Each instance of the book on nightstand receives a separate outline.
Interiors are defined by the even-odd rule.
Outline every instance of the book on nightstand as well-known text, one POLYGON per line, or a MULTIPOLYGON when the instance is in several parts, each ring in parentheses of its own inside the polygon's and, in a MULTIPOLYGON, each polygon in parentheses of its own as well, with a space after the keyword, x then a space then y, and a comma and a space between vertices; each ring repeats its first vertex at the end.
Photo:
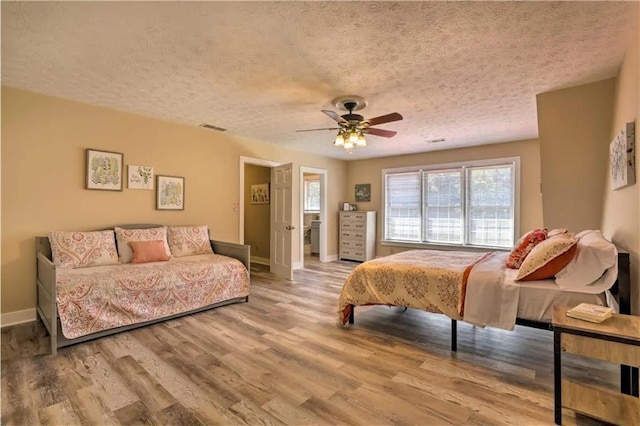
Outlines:
POLYGON ((602 306, 586 303, 582 303, 570 309, 566 313, 567 316, 578 319, 595 323, 600 323, 613 316, 613 309, 610 307, 602 306))

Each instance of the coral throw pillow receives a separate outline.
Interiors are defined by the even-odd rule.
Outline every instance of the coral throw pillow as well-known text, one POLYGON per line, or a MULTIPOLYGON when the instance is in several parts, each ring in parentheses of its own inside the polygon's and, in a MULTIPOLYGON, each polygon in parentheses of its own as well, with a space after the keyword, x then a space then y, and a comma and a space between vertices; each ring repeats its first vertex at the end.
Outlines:
POLYGON ((507 267, 513 269, 519 269, 527 256, 535 246, 547 238, 547 230, 543 228, 535 229, 527 233, 518 240, 508 257, 507 262, 507 267))
POLYGON ((516 281, 524 280, 522 281, 542 280, 552 278, 572 260, 577 250, 577 240, 570 234, 563 234, 563 235, 550 238, 540 243, 533 248, 519 269, 517 276, 516 281))
POLYGON ((133 254, 129 243, 136 241, 154 241, 161 240, 164 242, 164 246, 167 256, 171 257, 171 252, 168 245, 167 238, 167 231, 166 227, 135 229, 128 229, 117 227, 115 227, 115 231, 118 248, 118 255, 121 263, 127 263, 131 262, 133 254))
POLYGON ((129 242, 133 254, 131 262, 132 264, 166 261, 171 257, 167 255, 163 240, 156 240, 154 241, 133 241, 129 242))

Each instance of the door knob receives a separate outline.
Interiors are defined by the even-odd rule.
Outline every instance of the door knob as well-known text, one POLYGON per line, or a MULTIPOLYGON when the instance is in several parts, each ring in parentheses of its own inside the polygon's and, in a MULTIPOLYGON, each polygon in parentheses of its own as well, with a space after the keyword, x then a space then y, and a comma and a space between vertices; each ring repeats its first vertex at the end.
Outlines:
POLYGON ((295 226, 287 225, 285 229, 288 230, 293 230, 296 228, 294 227, 295 226))

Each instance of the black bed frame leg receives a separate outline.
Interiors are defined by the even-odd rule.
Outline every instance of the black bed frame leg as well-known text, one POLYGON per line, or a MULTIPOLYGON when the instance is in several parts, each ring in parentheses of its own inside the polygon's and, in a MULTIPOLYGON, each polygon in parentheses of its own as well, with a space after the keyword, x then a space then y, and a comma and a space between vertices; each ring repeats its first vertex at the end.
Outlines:
POLYGON ((354 314, 355 306, 353 305, 351 305, 351 308, 349 316, 349 321, 348 319, 349 324, 354 324, 354 314))
POLYGON ((457 352, 457 322, 454 318, 451 321, 451 351, 456 352, 457 352))

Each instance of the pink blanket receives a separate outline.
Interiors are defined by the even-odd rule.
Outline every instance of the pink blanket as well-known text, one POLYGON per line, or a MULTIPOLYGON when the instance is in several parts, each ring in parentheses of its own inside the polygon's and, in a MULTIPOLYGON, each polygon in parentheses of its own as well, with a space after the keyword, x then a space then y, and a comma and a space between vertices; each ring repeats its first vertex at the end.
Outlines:
POLYGON ((168 261, 142 264, 125 264, 73 269, 58 269, 56 277, 58 311, 64 336, 70 339, 100 331, 170 316, 235 298, 246 297, 249 293, 249 273, 239 260, 213 254, 177 257, 168 261))

